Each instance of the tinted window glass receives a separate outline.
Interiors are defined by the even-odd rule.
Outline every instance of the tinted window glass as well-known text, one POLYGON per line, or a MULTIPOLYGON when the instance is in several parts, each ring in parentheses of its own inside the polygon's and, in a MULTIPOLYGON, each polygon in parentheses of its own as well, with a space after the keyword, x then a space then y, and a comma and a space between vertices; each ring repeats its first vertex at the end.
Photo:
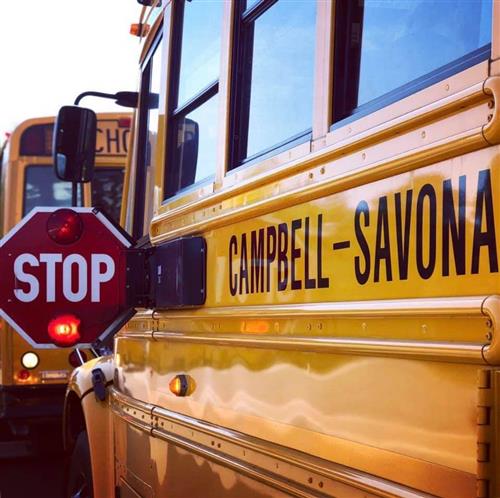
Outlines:
POLYGON ((157 38, 151 48, 151 53, 143 69, 141 83, 138 135, 138 144, 136 160, 131 173, 131 184, 130 195, 133 195, 133 209, 127 209, 126 227, 130 227, 130 213, 132 220, 131 235, 137 240, 147 233, 149 228, 145 220, 149 221, 150 206, 152 201, 147 178, 151 178, 155 162, 155 156, 157 148, 158 132, 158 122, 161 87, 161 76, 162 38, 157 38))
POLYGON ((239 23, 236 27, 236 67, 234 78, 235 111, 233 115, 232 149, 231 168, 255 158, 277 153, 281 148, 289 147, 298 141, 304 141, 309 138, 312 124, 314 61, 316 30, 316 2, 308 0, 263 0, 259 2, 248 1, 246 10, 239 13, 239 23))
POLYGON ((39 124, 28 127, 23 133, 20 140, 20 155, 52 156, 52 146, 53 124, 39 124))
POLYGON ((315 35, 316 1, 281 1, 270 8, 255 21, 252 64, 247 148, 246 158, 266 149, 310 128, 312 123, 313 81, 315 35))
POLYGON ((218 78, 219 74, 220 47, 221 43, 220 34, 223 1, 192 0, 184 3, 184 12, 179 86, 178 107, 197 94, 218 78))
POLYGON ((71 206, 72 194, 72 186, 70 182, 65 182, 57 179, 52 166, 31 165, 26 167, 25 172, 25 181, 23 211, 23 215, 29 213, 33 208, 43 206, 66 207, 71 206))
POLYGON ((161 66, 160 62, 161 54, 161 50, 157 49, 152 58, 150 63, 151 69, 150 83, 149 86, 150 100, 151 104, 148 109, 147 125, 148 141, 148 145, 146 157, 146 166, 151 167, 153 163, 157 145, 158 125, 158 118, 159 114, 158 105, 158 97, 160 93, 161 77, 161 66))
POLYGON ((167 195, 172 195, 179 190, 189 186, 214 174, 216 163, 216 130, 213 125, 217 120, 217 104, 218 100, 216 95, 187 115, 176 120, 176 147, 174 164, 176 165, 176 176, 172 175, 169 184, 169 191, 167 195))
POLYGON ((223 0, 196 0, 184 1, 180 0, 177 4, 176 15, 174 21, 174 38, 182 41, 180 65, 174 56, 171 71, 172 93, 169 104, 169 153, 167 162, 164 189, 166 198, 174 196, 181 190, 214 175, 216 168, 216 148, 218 119, 217 112, 219 67, 223 0))
POLYGON ((122 168, 104 168, 100 167, 95 169, 94 177, 91 183, 92 189, 92 206, 98 208, 104 212, 119 224, 123 184, 124 173, 122 168))
POLYGON ((343 0, 338 2, 337 15, 335 66, 335 91, 336 97, 334 113, 337 120, 349 114, 351 110, 418 79, 451 63, 462 59, 490 43, 492 0, 424 0, 358 1, 343 0))

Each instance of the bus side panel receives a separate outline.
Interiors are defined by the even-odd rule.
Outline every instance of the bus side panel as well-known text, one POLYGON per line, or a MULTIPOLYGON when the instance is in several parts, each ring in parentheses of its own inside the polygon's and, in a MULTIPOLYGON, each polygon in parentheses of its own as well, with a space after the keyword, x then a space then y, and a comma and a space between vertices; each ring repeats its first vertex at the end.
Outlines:
POLYGON ((138 353, 138 342, 119 338, 117 346, 118 357, 134 365, 133 369, 118 363, 119 378, 118 389, 129 396, 169 410, 278 445, 287 447, 418 489, 442 496, 470 497, 475 487, 476 462, 477 365, 469 365, 294 351, 290 352, 273 350, 169 343, 165 341, 144 341, 142 359, 138 353), (196 382, 196 390, 186 398, 173 396, 168 387, 171 380, 180 373, 190 375, 196 382))

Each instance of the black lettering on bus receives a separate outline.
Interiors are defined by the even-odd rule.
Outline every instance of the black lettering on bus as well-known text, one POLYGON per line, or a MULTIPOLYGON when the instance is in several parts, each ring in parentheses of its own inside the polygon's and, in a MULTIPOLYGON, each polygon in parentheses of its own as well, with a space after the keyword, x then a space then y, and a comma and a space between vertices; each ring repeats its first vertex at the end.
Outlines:
POLYGON ((233 275, 233 256, 237 256, 237 237, 233 234, 230 239, 229 246, 229 282, 230 292, 232 296, 235 296, 237 292, 238 284, 237 274, 235 272, 233 275))
POLYGON ((420 191, 417 200, 417 222, 416 245, 416 252, 417 268, 420 275, 423 279, 427 279, 431 277, 434 271, 436 258, 436 194, 432 184, 425 184, 420 191), (429 233, 428 260, 426 265, 424 261, 424 251, 423 247, 424 241, 424 205, 426 197, 428 200, 429 208, 427 209, 428 217, 425 224, 428 228, 429 233))
MULTIPOLYGON (((96 148, 96 154, 100 154, 104 152, 104 147, 100 146, 102 147, 96 148)), ((96 135, 102 134, 104 132, 99 128, 97 128, 96 133, 96 135)), ((96 143, 99 143, 99 139, 97 137, 96 139, 96 143)))
POLYGON ((310 277, 309 247, 310 235, 310 220, 307 216, 304 221, 305 222, 304 231, 305 236, 304 259, 304 287, 307 289, 312 289, 316 288, 316 279, 310 277))
POLYGON ((251 231, 251 264, 250 285, 251 293, 264 291, 264 229, 262 228, 257 231, 251 231))
POLYGON ((123 149, 125 153, 128 153, 128 144, 130 132, 130 130, 131 129, 127 128, 123 130, 122 135, 122 143, 123 149))
POLYGON ((286 223, 282 223, 278 225, 278 291, 282 291, 286 289, 288 281, 288 259, 287 255, 288 245, 288 227, 286 223))
POLYGON ((466 244, 466 176, 462 174, 459 178, 458 205, 458 213, 456 212, 451 178, 443 181, 443 211, 442 234, 442 272, 443 276, 450 276, 450 236, 452 245, 455 264, 455 270, 457 275, 464 275, 466 270, 466 262, 465 258, 466 244))
POLYGON ((475 274, 479 273, 481 248, 485 246, 488 251, 490 272, 498 272, 498 264, 493 204, 491 184, 491 178, 490 169, 479 171, 475 213, 471 274, 475 274), (483 223, 483 217, 485 220, 485 231, 482 231, 483 223))
POLYGON ((374 262, 374 282, 380 282, 380 264, 382 260, 384 260, 386 269, 386 281, 392 281, 392 270, 390 244, 389 231, 389 226, 387 206, 387 196, 383 196, 379 198, 377 221, 376 240, 374 262))
POLYGON ((399 192, 395 194, 396 233, 397 242, 398 258, 399 280, 407 280, 408 276, 409 255, 410 239, 410 234, 412 211, 413 190, 411 189, 406 192, 406 202, 404 220, 404 225, 402 217, 401 194, 399 192))
POLYGON ((274 226, 270 226, 267 228, 266 241, 266 258, 267 262, 266 289, 269 293, 270 289, 271 264, 275 261, 276 257, 276 250, 277 246, 276 239, 276 229, 274 226))
POLYGON ((109 153, 113 150, 112 147, 112 143, 115 143, 116 147, 116 153, 119 154, 120 152, 120 141, 119 130, 117 129, 112 130, 108 129, 106 130, 107 148, 107 149, 109 153), (114 136, 111 136, 112 131, 114 134, 114 136))
POLYGON ((291 273, 291 290, 297 290, 302 288, 302 284, 301 280, 296 279, 296 259, 300 258, 301 254, 301 249, 298 247, 296 247, 296 231, 302 227, 302 219, 297 219, 291 221, 291 255, 290 259, 291 273))
POLYGON ((319 213, 318 217, 317 244, 317 256, 318 288, 329 288, 329 277, 323 277, 322 264, 323 264, 322 255, 322 221, 323 215, 319 213))
POLYGON ((241 295, 243 291, 243 282, 245 285, 245 289, 244 293, 247 294, 249 293, 248 272, 247 249, 247 238, 246 233, 243 233, 241 239, 241 255, 240 260, 239 283, 239 294, 241 295))
POLYGON ((370 273, 370 250, 361 226, 361 214, 364 218, 364 227, 368 227, 370 223, 369 216, 369 207, 366 201, 359 202, 356 208, 355 215, 355 235, 364 258, 364 271, 361 270, 360 257, 358 256, 355 257, 355 272, 358 283, 364 285, 368 280, 370 273))

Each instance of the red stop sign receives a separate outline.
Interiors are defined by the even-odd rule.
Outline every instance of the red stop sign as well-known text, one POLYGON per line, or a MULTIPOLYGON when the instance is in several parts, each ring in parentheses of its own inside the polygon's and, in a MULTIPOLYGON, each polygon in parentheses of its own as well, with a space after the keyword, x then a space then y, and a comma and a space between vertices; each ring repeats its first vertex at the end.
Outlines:
POLYGON ((91 208, 35 208, 0 241, 0 266, 2 275, 0 281, 0 315, 33 346, 48 347, 78 343, 87 347, 103 336, 111 325, 128 310, 126 303, 126 251, 131 245, 130 241, 100 212, 91 208))

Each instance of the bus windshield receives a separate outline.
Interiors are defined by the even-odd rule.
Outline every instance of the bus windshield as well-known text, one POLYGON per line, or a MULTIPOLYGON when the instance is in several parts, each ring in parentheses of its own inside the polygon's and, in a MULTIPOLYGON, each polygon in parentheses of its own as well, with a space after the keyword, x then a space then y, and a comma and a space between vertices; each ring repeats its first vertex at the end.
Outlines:
POLYGON ((38 206, 44 206, 67 207, 71 206, 72 194, 72 187, 71 183, 60 180, 56 177, 52 167, 44 165, 28 165, 25 170, 24 200, 23 205, 23 216, 30 212, 34 208, 38 206))
POLYGON ((122 189, 123 189, 124 173, 123 168, 109 168, 104 167, 100 168, 96 168, 92 182, 92 206, 98 208, 118 223, 120 216, 122 189))

